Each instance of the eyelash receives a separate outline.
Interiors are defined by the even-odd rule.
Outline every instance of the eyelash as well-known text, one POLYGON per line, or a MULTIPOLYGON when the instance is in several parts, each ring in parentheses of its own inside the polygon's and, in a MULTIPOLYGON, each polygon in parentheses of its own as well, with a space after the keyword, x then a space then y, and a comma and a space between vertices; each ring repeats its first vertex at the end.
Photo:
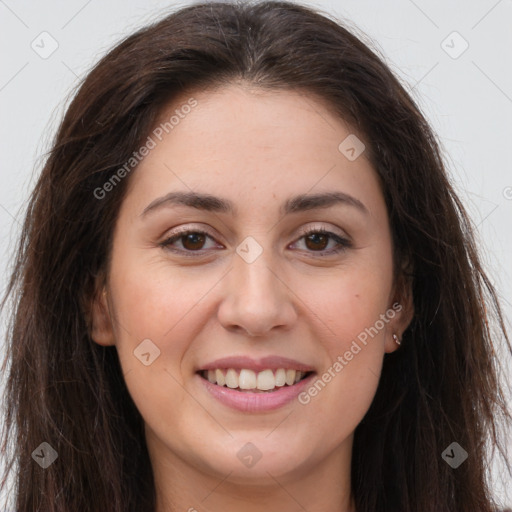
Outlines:
MULTIPOLYGON (((338 243, 339 247, 336 249, 332 249, 326 253, 322 251, 307 251, 316 255, 313 257, 323 257, 337 254, 344 251, 352 246, 351 242, 347 239, 341 237, 332 232, 328 231, 323 228, 308 228, 294 243, 313 234, 319 234, 326 235, 338 243)), ((201 229, 185 229, 175 234, 174 234, 159 244, 164 249, 190 257, 199 257, 204 255, 204 249, 194 251, 190 250, 176 249, 170 247, 173 243, 179 240, 183 237, 189 234, 196 234, 205 235, 213 240, 213 236, 201 229)))

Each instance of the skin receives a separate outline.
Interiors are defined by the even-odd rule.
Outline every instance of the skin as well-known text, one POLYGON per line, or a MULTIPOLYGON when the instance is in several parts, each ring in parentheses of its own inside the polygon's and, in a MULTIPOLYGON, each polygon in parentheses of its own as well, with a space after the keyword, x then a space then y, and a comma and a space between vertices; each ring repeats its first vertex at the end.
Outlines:
POLYGON ((147 443, 155 476, 158 512, 183 511, 312 511, 355 510, 350 488, 350 467, 354 430, 367 411, 375 395, 384 355, 398 348, 391 335, 401 336, 413 316, 409 293, 398 293, 394 286, 392 244, 386 208, 377 175, 364 154, 350 162, 337 148, 353 130, 319 99, 292 91, 263 91, 236 82, 218 89, 187 94, 175 99, 161 115, 164 121, 193 95, 199 104, 148 154, 131 176, 115 229, 111 262, 105 286, 93 303, 93 340, 102 345, 116 345, 128 389, 145 422, 147 443), (360 333, 374 324, 397 301, 403 307, 306 406, 296 400, 276 410, 262 413, 240 413, 213 399, 195 373, 202 364, 230 355, 245 355, 255 358, 271 355, 289 357, 313 366, 320 376, 348 349, 360 333), (230 199, 238 210, 237 215, 197 210, 191 207, 171 205, 140 215, 151 202, 169 192, 191 190, 230 199), (297 194, 327 192, 348 193, 365 205, 366 213, 346 203, 282 216, 278 210, 286 199, 297 194), (196 246, 181 238, 173 244, 179 255, 160 245, 179 227, 206 230, 212 235, 196 246), (323 228, 350 240, 351 246, 336 254, 328 253, 340 246, 331 238, 306 243, 304 228, 323 228), (152 340, 161 354, 147 367, 132 353, 144 338, 152 340), (247 236, 253 237, 264 251, 250 264, 235 252, 247 236), (263 455, 250 469, 240 462, 237 452, 250 441, 263 455), (194 247, 202 248, 203 256, 193 256, 194 247))

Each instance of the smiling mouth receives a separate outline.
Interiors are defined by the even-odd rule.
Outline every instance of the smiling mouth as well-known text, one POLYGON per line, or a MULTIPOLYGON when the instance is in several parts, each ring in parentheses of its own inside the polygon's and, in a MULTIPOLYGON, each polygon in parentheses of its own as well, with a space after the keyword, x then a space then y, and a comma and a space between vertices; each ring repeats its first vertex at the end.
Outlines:
POLYGON ((268 369, 258 372, 248 369, 223 368, 212 370, 201 370, 196 373, 204 379, 215 385, 246 393, 269 393, 277 391, 281 389, 293 386, 313 374, 313 371, 305 372, 297 370, 280 368, 278 369, 268 369))

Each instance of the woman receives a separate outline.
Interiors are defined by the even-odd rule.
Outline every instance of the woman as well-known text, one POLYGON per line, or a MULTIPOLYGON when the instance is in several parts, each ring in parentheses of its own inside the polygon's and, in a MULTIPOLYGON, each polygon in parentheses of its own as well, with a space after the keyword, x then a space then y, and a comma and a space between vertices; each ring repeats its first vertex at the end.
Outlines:
POLYGON ((338 23, 297 3, 266 2, 254 4, 208 3, 186 7, 120 42, 87 76, 68 109, 30 201, 8 294, 16 305, 9 334, 4 451, 10 434, 15 442, 10 464, 17 464, 16 511, 232 511, 236 510, 395 511, 495 511, 487 480, 487 444, 499 447, 498 418, 510 419, 499 385, 493 343, 508 341, 496 295, 480 264, 468 218, 447 177, 434 135, 412 100, 380 58, 338 23))

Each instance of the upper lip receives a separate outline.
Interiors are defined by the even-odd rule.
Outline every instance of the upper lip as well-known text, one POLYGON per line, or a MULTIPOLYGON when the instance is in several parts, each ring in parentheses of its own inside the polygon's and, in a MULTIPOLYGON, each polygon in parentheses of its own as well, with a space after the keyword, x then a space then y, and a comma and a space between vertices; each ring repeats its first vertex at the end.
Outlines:
POLYGON ((255 359, 245 356, 232 356, 230 357, 224 357, 203 365, 199 369, 199 371, 205 370, 226 369, 232 368, 235 369, 248 369, 259 372, 268 369, 276 370, 281 368, 286 369, 293 369, 305 372, 314 371, 314 367, 289 358, 277 356, 267 356, 259 359, 255 359))

